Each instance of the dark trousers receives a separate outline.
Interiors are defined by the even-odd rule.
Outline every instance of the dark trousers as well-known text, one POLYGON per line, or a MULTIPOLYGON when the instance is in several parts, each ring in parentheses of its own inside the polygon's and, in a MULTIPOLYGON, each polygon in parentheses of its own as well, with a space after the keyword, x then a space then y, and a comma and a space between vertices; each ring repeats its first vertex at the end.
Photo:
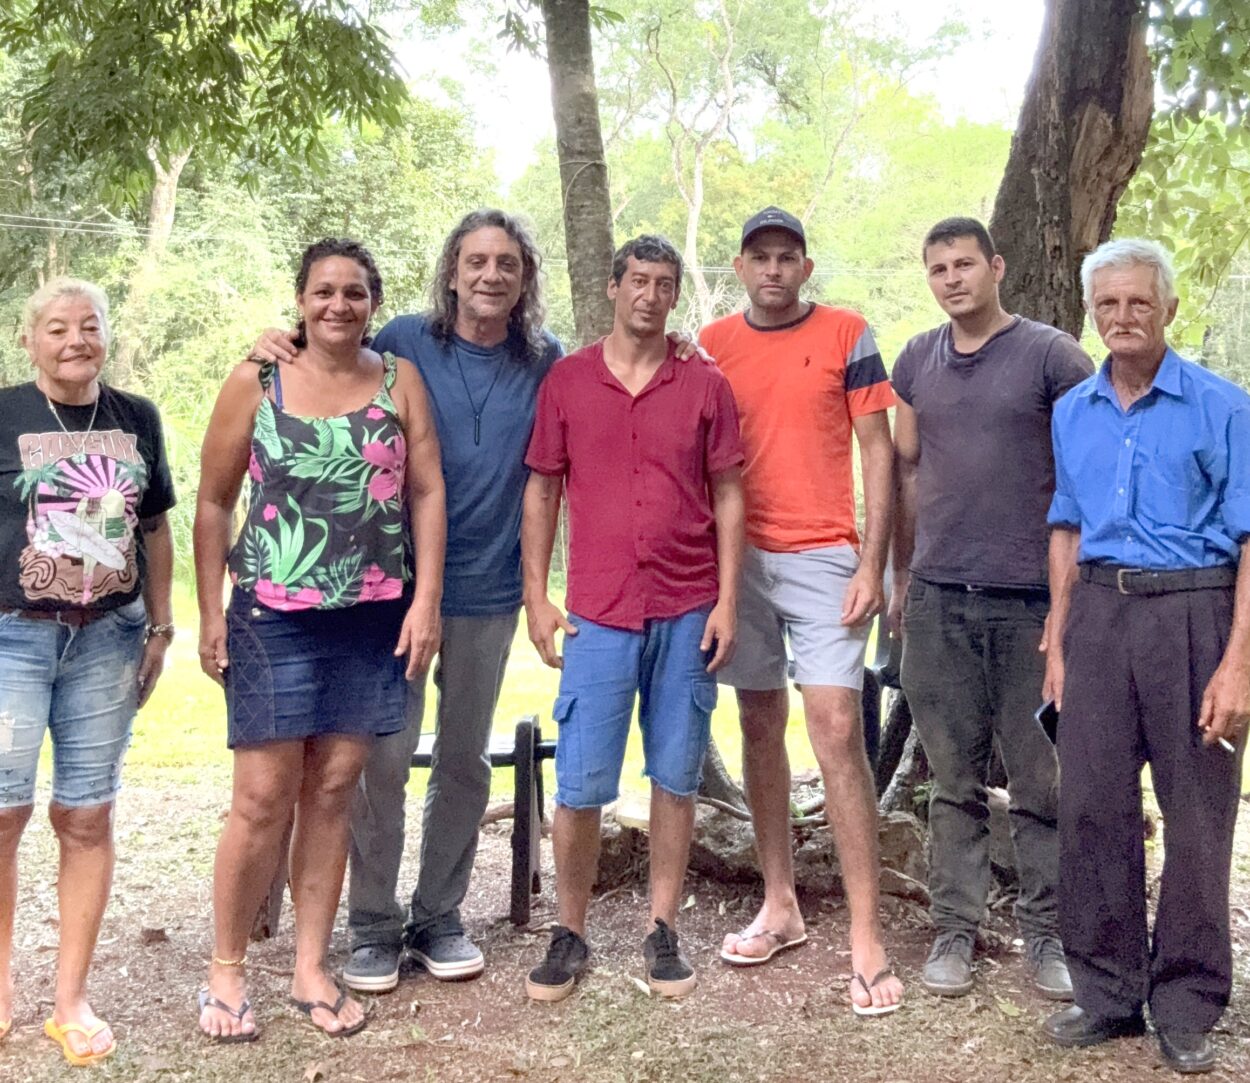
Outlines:
POLYGON ((1233 977, 1229 917, 1229 879, 1241 757, 1203 744, 1196 724, 1204 689, 1224 653, 1231 627, 1233 589, 1184 591, 1152 597, 1122 595, 1114 589, 1080 581, 1075 586, 1063 643, 1066 677, 1058 739, 1063 786, 1060 801, 1061 880, 1060 922, 1077 1004, 1097 1018, 1126 1017, 1148 1004, 1157 1026, 1168 1032, 1205 1032, 1215 1025, 1228 1001, 1233 977), (1148 934, 1140 769, 1148 762, 1163 820, 1165 856, 1153 935, 1148 934))
POLYGON ((1021 886, 1014 913, 1025 938, 1057 934, 1058 813, 1058 765, 1055 749, 1034 716, 1040 704, 1045 661, 1038 649, 1048 606, 1045 596, 969 591, 962 587, 929 583, 913 578, 905 605, 901 683, 933 773, 929 812, 931 917, 937 929, 975 932, 983 917, 991 878, 986 774, 996 737, 1008 777, 1009 821, 1021 886))

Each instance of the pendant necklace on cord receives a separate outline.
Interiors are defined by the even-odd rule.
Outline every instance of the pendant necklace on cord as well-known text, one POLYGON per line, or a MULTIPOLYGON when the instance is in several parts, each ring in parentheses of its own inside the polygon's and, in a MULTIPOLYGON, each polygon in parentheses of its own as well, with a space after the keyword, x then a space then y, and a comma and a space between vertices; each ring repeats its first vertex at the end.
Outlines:
POLYGON ((77 450, 70 458, 73 463, 80 465, 86 461, 85 445, 87 438, 93 429, 97 414, 101 396, 98 390, 94 402, 92 412, 87 427, 83 432, 76 434, 70 432, 65 426, 50 397, 45 393, 45 400, 49 409, 62 431, 70 440, 72 445, 75 435, 78 437, 77 450))
POLYGON ((453 343, 452 347, 458 369, 470 406, 474 413, 474 440, 475 446, 480 446, 481 440, 481 418, 491 394, 496 384, 507 357, 501 357, 498 363, 493 377, 480 406, 476 403, 470 390, 461 360, 459 347, 453 343))

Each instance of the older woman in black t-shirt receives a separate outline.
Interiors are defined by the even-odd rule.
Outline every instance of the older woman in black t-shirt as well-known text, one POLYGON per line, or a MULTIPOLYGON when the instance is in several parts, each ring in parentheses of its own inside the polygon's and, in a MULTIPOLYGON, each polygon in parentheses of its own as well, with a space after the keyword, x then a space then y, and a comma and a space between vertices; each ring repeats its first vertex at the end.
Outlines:
POLYGON ((99 381, 109 340, 106 297, 95 285, 72 279, 56 279, 37 291, 27 303, 22 341, 37 372, 32 382, 0 390, 0 1040, 12 1026, 14 987, 11 966, 19 839, 32 813, 37 762, 46 731, 52 735, 54 765, 49 816, 59 843, 60 942, 53 1012, 43 1028, 72 1065, 90 1064, 109 1056, 116 1046, 109 1025, 97 1017, 86 997, 86 979, 110 887, 113 866, 112 809, 134 715, 154 689, 173 630, 171 619, 172 538, 165 514, 175 501, 157 410, 148 400, 113 389, 99 381))

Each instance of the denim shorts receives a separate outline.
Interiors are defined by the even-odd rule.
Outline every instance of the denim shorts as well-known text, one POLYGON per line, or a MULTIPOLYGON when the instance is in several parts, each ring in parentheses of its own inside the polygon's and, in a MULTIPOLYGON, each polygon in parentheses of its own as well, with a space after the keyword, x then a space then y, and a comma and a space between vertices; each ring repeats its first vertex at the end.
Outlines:
POLYGON ((676 618, 648 621, 641 632, 614 629, 568 614, 578 633, 563 640, 564 665, 553 715, 559 726, 556 756, 557 804, 572 808, 598 808, 616 799, 636 694, 645 760, 644 776, 673 795, 687 796, 697 792, 702 764, 710 736, 710 719, 717 701, 717 684, 705 668, 713 652, 698 649, 711 608, 710 604, 676 618))
POLYGON ((54 620, 32 619, 13 612, 0 613, 0 809, 33 805, 38 761, 46 730, 51 732, 53 750, 52 801, 67 808, 111 804, 119 790, 121 765, 129 743, 137 702, 137 674, 143 651, 146 617, 143 600, 138 598, 78 628, 54 620))
POLYGON ((850 545, 829 546, 800 552, 776 553, 746 546, 738 610, 737 646, 732 660, 718 672, 719 682, 739 689, 764 691, 786 688, 789 667, 786 648, 787 640, 794 659, 793 678, 800 685, 862 688, 865 657, 871 622, 852 627, 841 625, 841 611, 846 590, 859 565, 859 557, 850 545))
POLYGON ((227 709, 227 744, 230 749, 328 735, 371 737, 391 734, 406 728, 406 658, 393 656, 409 602, 402 600, 370 602, 339 609, 274 610, 258 603, 251 594, 235 587, 227 614, 227 667, 224 674, 227 709))

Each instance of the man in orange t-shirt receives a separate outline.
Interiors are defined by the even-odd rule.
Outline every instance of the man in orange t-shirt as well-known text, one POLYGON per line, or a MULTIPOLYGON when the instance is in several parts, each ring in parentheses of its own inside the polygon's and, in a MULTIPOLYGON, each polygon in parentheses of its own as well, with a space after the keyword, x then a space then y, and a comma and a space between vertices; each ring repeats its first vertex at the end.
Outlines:
POLYGON ((858 1014, 881 1014, 898 1008, 903 987, 888 965, 878 913, 878 859, 875 793, 864 745, 859 697, 870 621, 882 606, 893 482, 891 437, 886 411, 895 401, 872 333, 859 313, 800 300, 799 291, 813 271, 801 222, 783 210, 770 206, 746 222, 735 270, 749 295, 749 309, 706 326, 699 338, 729 380, 739 407, 743 445, 747 548, 739 604, 737 653, 718 678, 736 689, 744 741, 744 774, 765 885, 764 905, 748 927, 725 938, 721 958, 734 965, 755 965, 807 940, 795 893, 789 826, 790 772, 784 737, 789 714, 786 640, 793 655, 811 742, 821 770, 851 916, 852 1006, 858 1014), (852 432, 859 441, 863 465, 865 528, 862 541, 857 530, 852 464, 852 432))

